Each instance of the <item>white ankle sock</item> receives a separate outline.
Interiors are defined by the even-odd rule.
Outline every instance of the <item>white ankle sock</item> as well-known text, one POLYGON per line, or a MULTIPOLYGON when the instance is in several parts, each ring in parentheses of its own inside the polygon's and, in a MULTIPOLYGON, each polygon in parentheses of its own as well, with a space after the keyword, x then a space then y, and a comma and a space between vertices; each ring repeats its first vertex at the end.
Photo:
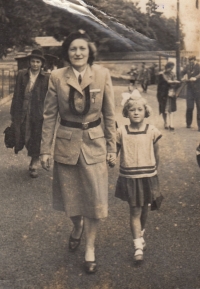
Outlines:
POLYGON ((85 257, 85 261, 95 261, 95 252, 94 248, 86 248, 85 257))

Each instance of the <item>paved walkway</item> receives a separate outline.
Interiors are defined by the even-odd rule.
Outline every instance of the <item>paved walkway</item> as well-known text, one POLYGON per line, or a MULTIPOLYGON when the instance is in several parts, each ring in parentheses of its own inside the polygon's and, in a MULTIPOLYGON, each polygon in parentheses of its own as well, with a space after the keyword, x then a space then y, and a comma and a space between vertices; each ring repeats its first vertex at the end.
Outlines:
MULTIPOLYGON (((145 236, 147 245, 144 264, 139 268, 133 266, 133 249, 129 226, 129 214, 127 204, 115 198, 114 193, 115 185, 118 172, 118 165, 114 168, 109 170, 109 218, 100 222, 98 237, 96 244, 96 256, 98 264, 98 272, 92 276, 87 276, 83 270, 84 248, 84 236, 77 254, 70 254, 67 249, 69 235, 72 228, 70 221, 61 213, 52 210, 51 203, 51 191, 52 171, 47 172, 40 169, 40 175, 38 179, 30 179, 28 172, 29 161, 25 150, 16 155, 10 149, 6 149, 3 142, 3 131, 10 122, 9 117, 9 102, 0 108, 1 128, 1 138, 0 147, 1 151, 0 174, 1 193, 0 212, 0 226, 1 230, 0 247, 0 289, 120 289, 200 289, 200 215, 199 211, 200 205, 199 190, 200 172, 196 162, 195 149, 200 139, 195 120, 192 129, 185 129, 185 99, 178 99, 178 110, 175 116, 175 132, 164 131, 162 119, 158 114, 158 107, 155 95, 155 87, 150 87, 146 97, 154 112, 149 120, 159 128, 163 135, 160 141, 160 185, 165 199, 159 212, 150 212, 145 236)), ((116 118, 119 125, 127 122, 121 115, 121 93, 127 88, 115 86, 116 98, 116 118)))

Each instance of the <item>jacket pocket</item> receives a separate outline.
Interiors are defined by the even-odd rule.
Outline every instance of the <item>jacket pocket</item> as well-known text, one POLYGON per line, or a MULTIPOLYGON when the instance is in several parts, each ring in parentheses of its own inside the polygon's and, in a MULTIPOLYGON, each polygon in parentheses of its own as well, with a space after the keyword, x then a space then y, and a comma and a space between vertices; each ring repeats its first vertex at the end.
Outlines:
POLYGON ((101 130, 89 130, 88 132, 91 140, 104 137, 104 132, 101 130))
POLYGON ((72 136, 72 131, 66 131, 58 130, 56 136, 56 138, 61 138, 69 140, 71 140, 72 136))
POLYGON ((91 155, 94 157, 99 156, 106 155, 106 140, 104 136, 104 132, 103 132, 102 128, 98 128, 98 129, 95 128, 88 131, 89 137, 89 142, 88 147, 89 145, 91 155))

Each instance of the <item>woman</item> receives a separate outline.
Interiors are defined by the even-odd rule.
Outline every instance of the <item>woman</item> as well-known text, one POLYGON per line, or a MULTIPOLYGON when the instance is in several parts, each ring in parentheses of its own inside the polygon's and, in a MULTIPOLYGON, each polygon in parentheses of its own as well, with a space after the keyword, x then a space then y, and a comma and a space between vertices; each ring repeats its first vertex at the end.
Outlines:
POLYGON ((51 149, 58 112, 60 117, 60 125, 56 133, 54 153, 53 186, 53 204, 55 209, 65 211, 67 216, 70 217, 73 224, 73 228, 69 240, 69 250, 74 252, 78 248, 84 228, 86 238, 85 257, 85 269, 87 273, 92 273, 96 272, 95 249, 94 244, 96 236, 97 226, 99 219, 107 217, 108 195, 108 182, 106 162, 116 158, 115 130, 114 107, 114 96, 110 76, 108 70, 98 65, 93 65, 95 49, 89 37, 83 30, 71 33, 62 45, 64 59, 70 63, 69 66, 52 72, 49 83, 49 87, 45 101, 43 130, 41 148, 41 163, 44 169, 49 170, 51 149), (101 115, 104 123, 104 130, 101 124, 101 115))
POLYGON ((165 66, 165 71, 159 74, 157 93, 157 97, 159 104, 159 110, 160 114, 162 114, 164 122, 164 127, 165 129, 174 130, 173 119, 173 112, 176 111, 176 104, 175 89, 179 81, 176 80, 176 77, 173 71, 172 71, 174 67, 174 63, 172 62, 168 62, 165 66))
POLYGON ((25 145, 28 151, 28 156, 32 157, 29 167, 30 176, 34 178, 38 177, 37 166, 39 161, 40 149, 41 137, 43 118, 43 109, 45 96, 48 88, 48 82, 49 76, 43 73, 42 68, 45 62, 45 59, 41 51, 36 49, 28 56, 30 66, 27 70, 23 70, 19 71, 17 78, 12 102, 11 107, 11 118, 14 126, 15 134, 15 153, 17 154, 25 145))

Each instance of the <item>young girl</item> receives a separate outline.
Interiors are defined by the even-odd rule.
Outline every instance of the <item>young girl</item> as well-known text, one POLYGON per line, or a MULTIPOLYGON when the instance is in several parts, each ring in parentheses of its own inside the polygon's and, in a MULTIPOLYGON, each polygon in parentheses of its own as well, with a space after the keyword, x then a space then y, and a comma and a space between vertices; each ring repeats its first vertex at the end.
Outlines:
POLYGON ((157 171, 159 160, 159 152, 158 141, 161 137, 161 134, 155 126, 145 123, 144 119, 150 116, 151 108, 146 103, 145 99, 141 97, 131 97, 125 102, 123 109, 123 116, 130 119, 130 124, 120 127, 117 132, 117 141, 118 153, 120 150, 120 171, 116 188, 115 196, 129 203, 130 209, 130 226, 135 250, 134 259, 136 263, 143 261, 143 251, 146 245, 143 238, 148 211, 148 204, 151 204, 159 194, 157 171))

